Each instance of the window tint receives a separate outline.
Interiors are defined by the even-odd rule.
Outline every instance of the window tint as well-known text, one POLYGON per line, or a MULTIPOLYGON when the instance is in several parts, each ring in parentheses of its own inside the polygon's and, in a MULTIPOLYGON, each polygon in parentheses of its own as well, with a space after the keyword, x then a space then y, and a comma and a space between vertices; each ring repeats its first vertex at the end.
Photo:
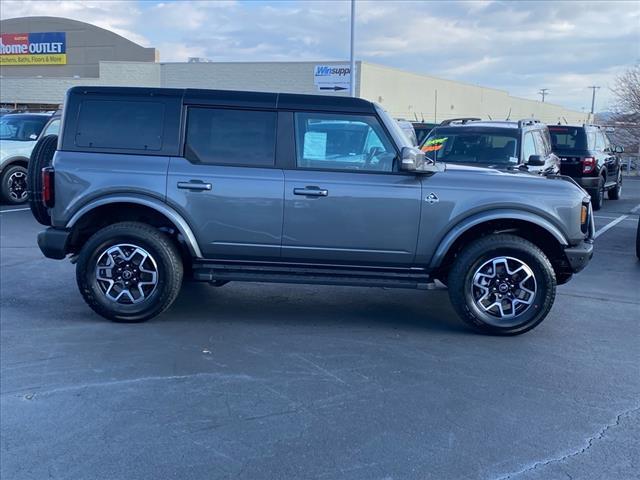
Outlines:
POLYGON ((161 103, 138 101, 124 101, 86 100, 81 104, 75 141, 76 145, 82 147, 135 150, 159 151, 162 147, 162 138, 165 106, 161 103))
POLYGON ((297 167, 304 168, 373 171, 392 171, 396 152, 383 129, 375 117, 371 116, 296 113, 296 131, 297 167))
POLYGON ((551 142, 554 149, 559 150, 585 150, 587 143, 587 138, 585 131, 582 127, 558 126, 548 126, 551 138, 551 142))
POLYGON ((536 154, 536 148, 533 136, 531 132, 525 133, 522 150, 524 163, 528 161, 530 156, 536 154))
POLYGON ((57 135, 59 132, 60 122, 61 121, 56 119, 51 122, 47 127, 43 134, 43 136, 51 135, 53 134, 57 135))
POLYGON ((199 163, 208 164, 269 167, 274 165, 275 158, 276 112, 226 109, 202 108, 189 108, 188 113, 185 155, 188 160, 199 163))

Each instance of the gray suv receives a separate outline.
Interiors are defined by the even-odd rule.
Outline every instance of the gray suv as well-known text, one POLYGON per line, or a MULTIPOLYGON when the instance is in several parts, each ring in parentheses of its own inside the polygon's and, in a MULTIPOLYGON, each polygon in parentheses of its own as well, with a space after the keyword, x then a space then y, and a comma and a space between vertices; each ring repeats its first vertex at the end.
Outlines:
POLYGON ((50 227, 39 234, 38 243, 45 257, 75 261, 79 290, 90 307, 104 317, 121 322, 139 322, 158 315, 173 303, 185 278, 220 286, 230 281, 301 283, 427 289, 438 279, 448 285, 452 305, 465 323, 484 333, 511 335, 528 331, 543 320, 553 304, 557 286, 585 267, 592 255, 593 225, 588 195, 571 180, 560 177, 547 178, 430 161, 409 143, 397 123, 377 104, 354 98, 225 91, 99 87, 74 87, 67 94, 60 137, 45 136, 33 159, 43 171, 32 196, 34 215, 50 227))

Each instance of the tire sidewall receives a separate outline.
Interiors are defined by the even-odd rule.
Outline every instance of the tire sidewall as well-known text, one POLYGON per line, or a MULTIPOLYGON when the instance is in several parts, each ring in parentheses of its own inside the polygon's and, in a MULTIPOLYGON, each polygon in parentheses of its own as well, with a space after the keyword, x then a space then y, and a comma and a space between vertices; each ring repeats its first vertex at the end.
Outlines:
POLYGON ((27 177, 27 170, 24 166, 20 165, 12 165, 7 167, 2 174, 1 183, 2 181, 1 190, 3 199, 9 204, 16 205, 25 203, 28 199, 28 185, 25 184, 25 195, 23 199, 19 200, 15 199, 10 195, 10 191, 9 180, 15 173, 20 172, 24 173, 26 183, 27 177))
POLYGON ((535 251, 529 251, 516 245, 503 245, 488 248, 470 257, 463 262, 466 267, 462 282, 450 282, 450 288, 458 288, 456 297, 464 301, 464 305, 458 305, 457 309, 471 325, 485 333, 504 335, 515 335, 523 333, 535 327, 543 321, 551 307, 555 296, 555 280, 554 273, 548 261, 543 261, 535 251), (473 298, 471 286, 473 281, 473 277, 478 268, 487 261, 500 256, 512 257, 526 263, 534 274, 537 288, 533 303, 519 318, 517 324, 503 327, 497 326, 487 322, 497 320, 476 306, 473 298), (454 287, 453 283, 458 283, 454 287))
POLYGON ((77 278, 80 289, 88 290, 88 292, 98 305, 100 310, 106 310, 110 316, 122 322, 137 322, 153 316, 154 312, 162 310, 164 294, 167 287, 171 264, 155 242, 134 233, 114 232, 110 235, 103 235, 99 232, 94 238, 90 239, 81 252, 77 268, 77 278), (158 282, 155 289, 150 296, 138 304, 126 305, 117 303, 107 298, 100 287, 96 278, 97 261, 107 249, 118 244, 131 244, 142 248, 148 252, 155 260, 158 271, 158 282))

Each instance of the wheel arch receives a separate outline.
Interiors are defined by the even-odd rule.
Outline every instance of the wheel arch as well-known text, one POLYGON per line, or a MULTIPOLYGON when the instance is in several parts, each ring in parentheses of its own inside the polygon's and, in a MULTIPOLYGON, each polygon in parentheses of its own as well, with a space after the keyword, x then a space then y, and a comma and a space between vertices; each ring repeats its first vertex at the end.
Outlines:
POLYGON ((196 238, 191 228, 184 218, 173 209, 165 204, 153 199, 125 196, 111 196, 93 200, 76 211, 64 227, 72 231, 71 246, 81 244, 95 231, 108 225, 122 221, 144 221, 159 228, 166 228, 173 229, 182 236, 185 245, 190 255, 196 258, 201 258, 202 254, 196 238))
POLYGON ((429 268, 435 272, 448 270, 456 256, 467 244, 480 237, 495 233, 513 233, 531 242, 540 248, 547 256, 553 265, 557 275, 561 274, 566 258, 563 248, 568 245, 568 241, 560 229, 544 218, 522 212, 511 212, 497 211, 490 214, 480 214, 464 220, 452 228, 441 241, 431 261, 429 268))
POLYGON ((8 168, 14 165, 20 165, 27 169, 29 158, 22 156, 13 156, 15 157, 10 157, 2 161, 2 164, 0 168, 0 172, 2 172, 8 168))

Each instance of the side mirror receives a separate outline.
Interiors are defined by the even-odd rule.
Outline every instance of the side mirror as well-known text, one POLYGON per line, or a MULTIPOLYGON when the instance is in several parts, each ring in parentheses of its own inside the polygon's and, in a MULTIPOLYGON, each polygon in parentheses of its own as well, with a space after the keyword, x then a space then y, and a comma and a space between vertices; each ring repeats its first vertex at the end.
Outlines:
POLYGON ((425 154, 416 148, 412 147, 403 147, 401 151, 401 157, 400 170, 405 171, 414 171, 418 170, 420 166, 424 163, 425 158, 425 154))
POLYGON ((617 153, 624 153, 624 148, 621 146, 616 146, 614 150, 616 154, 617 153))
POLYGON ((539 155, 531 155, 526 163, 527 166, 543 166, 545 163, 544 159, 539 155))

